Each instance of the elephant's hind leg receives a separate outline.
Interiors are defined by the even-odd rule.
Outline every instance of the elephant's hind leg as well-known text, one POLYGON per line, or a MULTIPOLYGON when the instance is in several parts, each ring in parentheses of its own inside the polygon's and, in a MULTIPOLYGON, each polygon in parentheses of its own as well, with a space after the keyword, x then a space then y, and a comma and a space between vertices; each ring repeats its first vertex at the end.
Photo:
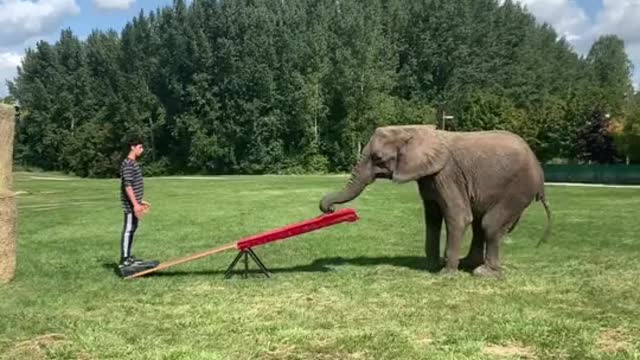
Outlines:
POLYGON ((469 251, 466 257, 460 259, 459 268, 466 271, 471 271, 484 264, 485 247, 486 241, 484 231, 482 227, 482 218, 477 218, 473 220, 472 225, 473 235, 469 251))
POLYGON ((482 226, 486 242, 486 253, 483 265, 479 266, 473 271, 474 275, 489 277, 498 277, 502 275, 502 269, 500 263, 500 245, 504 236, 514 227, 527 203, 523 201, 521 206, 514 206, 513 198, 508 201, 501 202, 488 212, 485 215, 482 222, 482 226))

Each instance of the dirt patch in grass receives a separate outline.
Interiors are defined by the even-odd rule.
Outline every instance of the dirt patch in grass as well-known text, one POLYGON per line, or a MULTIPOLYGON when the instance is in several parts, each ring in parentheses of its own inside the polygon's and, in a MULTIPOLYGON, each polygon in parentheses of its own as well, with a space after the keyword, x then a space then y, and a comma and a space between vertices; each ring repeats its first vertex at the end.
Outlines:
POLYGON ((429 347, 434 343, 434 339, 429 335, 431 334, 420 333, 416 333, 418 334, 412 334, 412 339, 414 344, 417 348, 422 349, 429 347))
POLYGON ((609 353, 614 353, 628 351, 631 347, 628 336, 623 330, 619 329, 607 329, 602 331, 598 337, 596 342, 596 346, 599 351, 609 353))
POLYGON ((425 336, 426 337, 421 337, 416 339, 415 341, 418 345, 422 346, 426 346, 425 347, 430 345, 433 343, 433 339, 425 336))
POLYGON ((533 348, 525 346, 515 343, 516 344, 500 345, 491 345, 484 348, 483 351, 485 354, 497 357, 506 357, 522 359, 536 359, 535 352, 533 348))
POLYGON ((267 359, 281 359, 294 356, 297 350, 295 346, 293 345, 280 345, 282 346, 277 346, 275 349, 268 351, 264 354, 267 359))
POLYGON ((299 349, 293 345, 284 345, 263 354, 265 359, 276 359, 280 360, 299 359, 313 359, 315 360, 320 359, 324 360, 341 359, 347 359, 351 360, 366 359, 370 358, 365 352, 357 352, 351 353, 338 351, 338 349, 334 349, 336 352, 326 349, 328 351, 316 351, 318 350, 311 351, 299 349))
POLYGON ((14 344, 7 353, 2 355, 1 359, 31 359, 35 360, 48 358, 48 351, 54 348, 68 343, 65 336, 61 334, 47 334, 35 337, 28 340, 20 341, 14 344))
POLYGON ((77 180, 79 179, 68 177, 60 177, 48 176, 44 177, 40 176, 31 176, 30 178, 33 180, 41 180, 60 181, 68 181, 77 180))

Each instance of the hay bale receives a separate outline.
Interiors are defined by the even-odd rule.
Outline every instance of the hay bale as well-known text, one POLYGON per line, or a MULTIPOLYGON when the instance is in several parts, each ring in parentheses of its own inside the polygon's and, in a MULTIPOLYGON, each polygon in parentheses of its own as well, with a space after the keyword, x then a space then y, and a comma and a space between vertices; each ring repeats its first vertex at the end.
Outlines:
POLYGON ((12 183, 13 145, 15 126, 15 111, 13 107, 5 104, 0 104, 0 283, 8 283, 15 277, 16 259, 15 248, 17 228, 17 216, 15 194, 11 191, 12 183))

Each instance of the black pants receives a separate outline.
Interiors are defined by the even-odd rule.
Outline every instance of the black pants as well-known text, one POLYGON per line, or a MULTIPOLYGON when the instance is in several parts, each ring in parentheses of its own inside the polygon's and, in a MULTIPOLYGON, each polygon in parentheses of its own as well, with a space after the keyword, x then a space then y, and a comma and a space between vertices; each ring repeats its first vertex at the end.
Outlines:
POLYGON ((122 234, 121 239, 121 260, 131 256, 131 250, 135 232, 138 226, 138 219, 134 213, 124 213, 124 222, 122 234))

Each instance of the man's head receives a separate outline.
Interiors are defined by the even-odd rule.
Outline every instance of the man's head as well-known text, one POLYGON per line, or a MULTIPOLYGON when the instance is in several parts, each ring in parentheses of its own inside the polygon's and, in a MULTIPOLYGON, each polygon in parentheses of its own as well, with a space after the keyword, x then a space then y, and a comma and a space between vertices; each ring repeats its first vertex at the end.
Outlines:
POLYGON ((130 155, 135 155, 133 156, 138 157, 143 153, 144 149, 144 144, 142 139, 141 138, 133 137, 129 142, 130 151, 130 155))

